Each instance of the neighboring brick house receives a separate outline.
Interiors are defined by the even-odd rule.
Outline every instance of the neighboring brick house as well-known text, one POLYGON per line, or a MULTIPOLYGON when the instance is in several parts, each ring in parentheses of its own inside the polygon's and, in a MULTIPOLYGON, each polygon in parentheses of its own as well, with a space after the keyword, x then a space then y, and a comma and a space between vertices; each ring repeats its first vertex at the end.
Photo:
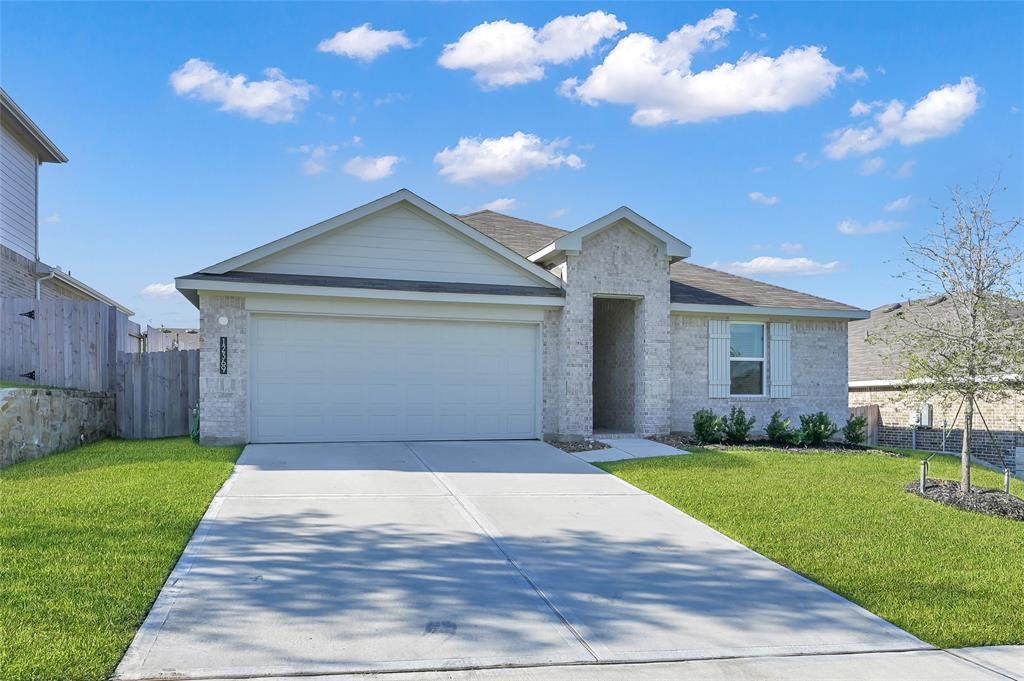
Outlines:
MULTIPOLYGON (((887 334, 898 333, 899 325, 909 315, 923 313, 942 315, 951 310, 948 300, 940 296, 932 299, 889 304, 873 309, 868 319, 852 322, 849 326, 849 407, 877 405, 879 409, 879 444, 955 453, 961 452, 963 431, 962 398, 939 394, 923 402, 917 393, 906 390, 899 359, 888 347, 884 340, 887 334), (926 415, 930 410, 931 424, 919 425, 924 404, 926 415)), ((976 459, 1001 469, 1007 466, 1024 474, 1024 384, 1015 383, 1009 398, 996 402, 981 401, 977 406, 973 425, 972 454, 976 459)))
POLYGON ((847 418, 846 326, 868 314, 851 306, 690 264, 690 246, 625 207, 570 232, 488 211, 455 217, 405 189, 400 191, 175 281, 179 290, 200 309, 202 345, 200 373, 201 437, 207 443, 371 440, 555 438, 573 440, 608 431, 649 435, 691 430, 694 411, 707 407, 721 414, 738 404, 757 417, 760 431, 776 409, 791 417, 824 409, 839 423, 847 418))
POLYGON ((65 164, 68 159, 14 101, 0 88, 0 196, 0 298, 67 298, 99 301, 115 307, 130 316, 132 311, 73 277, 70 273, 43 263, 40 258, 38 200, 39 169, 42 163, 65 164))

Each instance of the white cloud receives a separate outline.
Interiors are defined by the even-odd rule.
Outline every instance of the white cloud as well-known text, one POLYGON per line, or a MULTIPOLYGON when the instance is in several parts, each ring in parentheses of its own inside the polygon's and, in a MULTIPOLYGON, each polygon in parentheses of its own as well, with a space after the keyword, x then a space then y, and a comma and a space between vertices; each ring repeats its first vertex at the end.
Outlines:
POLYGON ((877 108, 878 108, 885 104, 881 100, 877 100, 869 102, 864 102, 858 99, 850 108, 849 112, 852 117, 861 117, 867 115, 877 108))
POLYGON ((691 123, 754 112, 784 111, 813 102, 832 90, 844 69, 826 60, 820 47, 789 48, 777 57, 747 53, 735 63, 726 63, 695 73, 690 69, 695 54, 719 47, 727 34, 736 29, 736 13, 728 9, 720 9, 695 24, 683 26, 660 41, 646 34, 632 33, 621 39, 584 81, 570 79, 562 83, 560 92, 592 105, 604 102, 632 105, 635 109, 631 121, 637 125, 659 125, 669 123, 691 123))
POLYGON ((550 212, 547 216, 548 219, 555 220, 559 219, 563 217, 569 213, 569 209, 565 207, 561 207, 550 212))
POLYGON ((331 38, 323 40, 319 43, 317 48, 319 52, 330 53, 366 62, 370 62, 394 48, 408 49, 413 47, 413 43, 409 40, 404 31, 384 30, 374 30, 369 22, 345 31, 339 31, 331 38))
POLYGON ((141 294, 145 297, 150 298, 167 298, 176 296, 178 292, 173 283, 152 283, 147 285, 141 290, 141 294))
POLYGON ((883 211, 888 212, 901 212, 907 210, 912 202, 912 195, 906 195, 890 202, 883 207, 883 211))
POLYGON ((851 71, 844 73, 844 78, 849 81, 854 82, 859 82, 869 80, 869 76, 863 66, 857 66, 851 71))
POLYGON ((864 155, 896 143, 907 146, 919 143, 930 139, 944 137, 959 130, 967 119, 975 113, 979 105, 978 99, 983 90, 969 77, 963 77, 957 85, 948 84, 930 92, 907 110, 903 102, 894 99, 883 106, 880 102, 872 124, 836 130, 829 134, 829 141, 823 150, 830 159, 841 159, 851 155, 864 155))
POLYGON ((753 202, 768 206, 774 206, 780 202, 780 198, 777 196, 770 196, 758 191, 748 193, 748 198, 753 202))
POLYGON ((809 168, 812 168, 820 165, 820 161, 810 158, 809 152, 800 152, 794 156, 793 161, 799 165, 809 168))
POLYGON ((533 171, 565 165, 576 170, 585 166, 583 160, 575 154, 566 154, 561 152, 569 143, 568 139, 543 140, 535 135, 517 131, 513 135, 495 138, 461 138, 454 148, 447 147, 435 155, 434 161, 441 166, 440 173, 450 181, 460 183, 479 181, 497 184, 506 184, 522 178, 533 171))
POLYGON ((515 209, 518 205, 518 201, 514 198, 497 198, 481 206, 479 210, 489 210, 498 212, 515 209))
POLYGON ((363 181, 376 181, 392 175, 394 171, 394 166, 401 161, 400 157, 392 155, 379 156, 381 157, 357 156, 352 158, 344 165, 344 172, 363 181))
POLYGON ((766 173, 770 171, 770 167, 766 166, 759 166, 753 168, 751 172, 757 174, 761 174, 766 173))
POLYGON ((760 256, 747 261, 738 261, 726 263, 713 262, 709 267, 741 275, 758 275, 773 274, 807 276, 829 274, 842 270, 846 267, 840 261, 820 262, 804 257, 783 258, 771 256, 760 256))
POLYGON ((307 155, 300 165, 302 173, 308 175, 319 175, 328 170, 328 162, 331 155, 339 149, 338 145, 322 145, 304 145, 288 150, 290 151, 307 155))
POLYGON ((850 219, 845 219, 838 223, 837 227, 837 231, 846 235, 859 235, 883 233, 901 229, 904 225, 900 222, 891 220, 874 220, 867 223, 862 223, 856 220, 850 219))
POLYGON ((406 101, 410 98, 407 94, 392 92, 386 94, 383 96, 375 98, 373 101, 374 106, 383 106, 406 101))
POLYGON ((872 175, 882 170, 885 166, 885 160, 880 157, 874 157, 863 160, 859 173, 866 176, 872 175))
POLYGON ((264 70, 265 80, 250 80, 243 74, 230 75, 226 72, 217 70, 212 63, 192 57, 170 75, 170 83, 176 94, 219 104, 219 110, 238 113, 244 116, 270 123, 289 122, 294 120, 296 114, 309 99, 316 87, 303 80, 288 79, 279 68, 268 68, 264 70))
POLYGON ((61 222, 61 216, 57 213, 53 213, 42 220, 43 223, 48 224, 57 224, 61 222))
POLYGON ((559 64, 574 60, 591 53, 600 42, 612 37, 626 29, 626 25, 613 15, 599 10, 580 16, 558 16, 537 30, 523 23, 514 23, 504 19, 480 24, 462 35, 457 42, 446 44, 437 62, 446 69, 468 69, 474 71, 474 79, 485 89, 514 85, 543 79, 545 64, 559 64))
POLYGON ((900 179, 905 179, 912 176, 916 161, 912 160, 902 163, 894 175, 900 179))
POLYGON ((802 251, 804 247, 802 244, 798 243, 788 242, 780 244, 779 248, 782 252, 793 253, 802 251))

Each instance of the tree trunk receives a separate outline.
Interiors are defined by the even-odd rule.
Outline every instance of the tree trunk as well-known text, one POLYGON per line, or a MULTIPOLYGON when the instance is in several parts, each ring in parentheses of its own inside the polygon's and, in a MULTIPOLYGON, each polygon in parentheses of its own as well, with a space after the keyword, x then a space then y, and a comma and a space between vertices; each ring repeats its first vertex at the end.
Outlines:
POLYGON ((964 427, 962 441, 962 449, 961 454, 962 470, 961 489, 962 493, 968 493, 971 489, 971 452, 973 421, 974 401, 973 395, 968 395, 964 404, 964 427))

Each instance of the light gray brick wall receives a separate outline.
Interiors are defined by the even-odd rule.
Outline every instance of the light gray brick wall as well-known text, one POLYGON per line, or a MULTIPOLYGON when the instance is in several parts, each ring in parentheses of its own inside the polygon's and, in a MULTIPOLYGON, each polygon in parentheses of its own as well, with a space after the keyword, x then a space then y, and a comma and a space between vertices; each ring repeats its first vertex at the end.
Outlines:
MULTIPOLYGON (((708 318, 676 314, 671 317, 672 334, 671 401, 671 430, 691 433, 693 414, 700 409, 708 408, 720 415, 727 414, 733 405, 742 406, 748 415, 757 418, 753 433, 762 434, 774 411, 779 410, 797 426, 801 415, 825 410, 839 426, 844 425, 848 414, 847 401, 847 322, 843 320, 773 320, 791 323, 792 398, 745 397, 739 398, 709 398, 708 393, 708 318)), ((770 377, 771 359, 769 351, 766 368, 770 377)))
POLYGON ((0 297, 21 298, 30 298, 35 297, 35 278, 34 273, 35 265, 34 261, 7 247, 0 245, 0 297))
POLYGON ((562 359, 558 411, 558 436, 564 439, 588 437, 593 433, 593 301, 595 296, 606 295, 637 296, 637 306, 634 422, 638 433, 646 435, 664 433, 669 430, 670 383, 669 262, 654 242, 623 221, 586 238, 579 255, 568 255, 566 265, 566 301, 561 320, 560 346, 562 359))
POLYGON ((240 444, 248 441, 248 408, 249 368, 247 343, 248 337, 248 314, 244 308, 244 297, 228 296, 200 296, 200 327, 202 343, 200 357, 200 435, 202 444, 240 444), (220 339, 223 335, 228 340, 228 374, 220 374, 219 356, 220 339), (226 326, 219 323, 221 316, 227 319, 226 326))
POLYGON ((561 337, 562 309, 545 311, 541 329, 542 337, 542 431, 545 438, 556 438, 558 434, 559 403, 561 398, 561 337))

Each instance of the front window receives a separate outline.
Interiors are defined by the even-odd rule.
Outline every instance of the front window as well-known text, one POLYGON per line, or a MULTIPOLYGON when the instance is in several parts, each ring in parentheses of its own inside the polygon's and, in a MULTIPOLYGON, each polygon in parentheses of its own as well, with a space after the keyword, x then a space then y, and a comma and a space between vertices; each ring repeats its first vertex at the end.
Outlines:
POLYGON ((756 395, 764 395, 765 331, 764 323, 744 323, 732 322, 730 326, 730 394, 734 396, 756 395))

